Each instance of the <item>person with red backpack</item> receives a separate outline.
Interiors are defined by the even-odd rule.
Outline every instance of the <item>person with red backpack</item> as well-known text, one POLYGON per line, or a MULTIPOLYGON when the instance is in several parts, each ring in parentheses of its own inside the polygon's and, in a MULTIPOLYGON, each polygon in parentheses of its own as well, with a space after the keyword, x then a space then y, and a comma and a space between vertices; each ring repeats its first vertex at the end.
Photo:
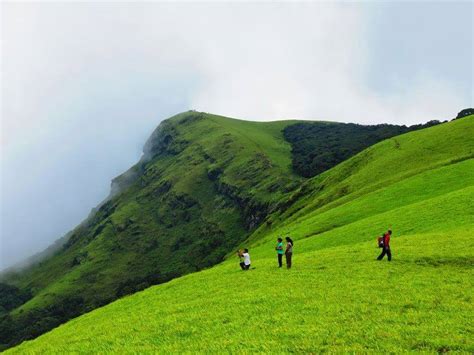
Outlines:
POLYGON ((377 260, 381 260, 383 259, 386 254, 389 262, 390 260, 391 262, 392 254, 391 256, 390 242, 390 238, 392 233, 393 232, 389 229, 382 237, 378 238, 378 244, 382 249, 382 253, 378 256, 377 260))

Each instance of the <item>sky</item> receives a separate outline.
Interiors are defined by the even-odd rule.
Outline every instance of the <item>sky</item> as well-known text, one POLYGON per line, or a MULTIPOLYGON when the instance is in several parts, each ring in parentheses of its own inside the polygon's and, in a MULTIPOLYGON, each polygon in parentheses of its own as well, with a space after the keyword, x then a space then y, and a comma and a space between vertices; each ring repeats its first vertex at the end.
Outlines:
POLYGON ((452 119, 461 109, 473 106, 473 2, 396 1, 334 2, 198 2, 176 3, 141 2, 129 3, 108 1, 92 3, 76 2, 1 2, 0 104, 1 108, 0 165, 0 269, 10 266, 45 248, 79 223, 109 192, 111 180, 139 160, 144 142, 161 120, 180 112, 192 109, 246 119, 263 121, 294 118, 364 123, 368 124, 383 123, 413 124, 435 119, 452 119))

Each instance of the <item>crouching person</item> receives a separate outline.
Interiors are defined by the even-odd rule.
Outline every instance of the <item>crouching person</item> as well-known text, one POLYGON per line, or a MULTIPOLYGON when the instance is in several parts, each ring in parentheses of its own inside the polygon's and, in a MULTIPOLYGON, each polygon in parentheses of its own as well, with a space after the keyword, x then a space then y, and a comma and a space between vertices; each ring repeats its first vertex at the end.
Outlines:
POLYGON ((239 266, 240 264, 241 269, 245 271, 250 269, 251 264, 250 260, 250 256, 247 248, 243 250, 238 250, 237 253, 238 256, 240 261, 239 266))
POLYGON ((244 251, 242 255, 244 260, 243 263, 244 263, 243 270, 249 270, 251 265, 250 257, 248 249, 244 249, 244 251))

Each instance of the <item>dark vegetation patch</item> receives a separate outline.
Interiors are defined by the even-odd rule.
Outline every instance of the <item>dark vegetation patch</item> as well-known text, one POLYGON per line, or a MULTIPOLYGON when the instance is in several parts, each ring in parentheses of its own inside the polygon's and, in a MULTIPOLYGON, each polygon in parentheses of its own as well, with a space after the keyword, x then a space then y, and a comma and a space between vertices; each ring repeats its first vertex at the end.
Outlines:
MULTIPOLYGON (((425 124, 414 125, 409 127, 386 124, 374 125, 367 125, 337 123, 303 122, 288 126, 284 130, 284 137, 292 146, 292 163, 294 171, 302 176, 307 178, 315 176, 331 168, 344 161, 379 141, 412 131, 436 125, 440 123, 439 121, 430 121, 425 124)), ((399 142, 395 139, 394 143, 396 149, 401 149, 399 142)))
POLYGON ((457 114, 457 115, 455 119, 458 119, 466 117, 470 115, 474 115, 474 108, 467 108, 462 110, 457 114))
POLYGON ((1 315, 13 309, 14 309, 23 304, 27 301, 32 297, 30 290, 22 290, 15 286, 3 283, 0 283, 0 315, 1 315))
MULTIPOLYGON (((33 339, 47 331, 74 317, 91 310, 97 307, 86 307, 84 300, 81 296, 68 296, 58 300, 53 304, 41 309, 37 308, 33 309, 29 312, 25 312, 14 318, 9 314, 0 315, 0 350, 5 349, 23 340, 33 339)), ((103 302, 97 306, 105 305, 108 302, 103 302)))

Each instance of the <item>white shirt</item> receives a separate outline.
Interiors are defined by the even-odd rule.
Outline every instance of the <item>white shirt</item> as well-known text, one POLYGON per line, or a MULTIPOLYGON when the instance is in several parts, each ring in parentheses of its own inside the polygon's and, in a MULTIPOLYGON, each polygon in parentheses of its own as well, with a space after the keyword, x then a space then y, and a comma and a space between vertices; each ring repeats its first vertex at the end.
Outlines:
POLYGON ((244 264, 246 265, 250 265, 251 264, 250 259, 250 257, 248 253, 243 253, 244 260, 244 264))

